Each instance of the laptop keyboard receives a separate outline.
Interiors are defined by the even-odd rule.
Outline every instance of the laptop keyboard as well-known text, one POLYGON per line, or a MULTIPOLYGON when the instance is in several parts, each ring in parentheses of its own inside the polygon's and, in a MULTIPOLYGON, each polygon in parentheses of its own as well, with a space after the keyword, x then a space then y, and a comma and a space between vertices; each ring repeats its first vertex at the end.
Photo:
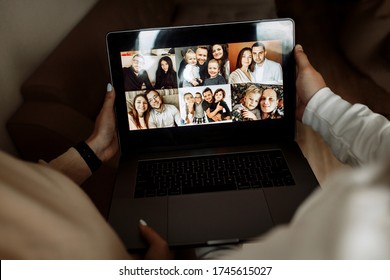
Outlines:
POLYGON ((266 151, 193 157, 160 160, 140 161, 138 165, 137 182, 134 196, 135 198, 199 193, 248 189, 253 189, 273 187, 289 186, 296 185, 281 151, 279 150, 266 151))

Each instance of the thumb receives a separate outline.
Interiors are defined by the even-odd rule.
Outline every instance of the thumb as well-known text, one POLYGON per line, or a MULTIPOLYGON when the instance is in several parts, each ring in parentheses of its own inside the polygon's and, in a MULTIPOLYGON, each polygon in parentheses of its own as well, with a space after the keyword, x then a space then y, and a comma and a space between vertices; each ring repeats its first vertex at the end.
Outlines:
POLYGON ((301 45, 297 44, 294 49, 294 53, 297 67, 298 67, 298 71, 303 69, 311 65, 306 54, 304 53, 303 48, 301 45))
POLYGON ((102 110, 103 109, 107 109, 112 110, 114 107, 115 95, 115 90, 110 83, 108 84, 107 85, 107 93, 106 93, 104 102, 102 110))

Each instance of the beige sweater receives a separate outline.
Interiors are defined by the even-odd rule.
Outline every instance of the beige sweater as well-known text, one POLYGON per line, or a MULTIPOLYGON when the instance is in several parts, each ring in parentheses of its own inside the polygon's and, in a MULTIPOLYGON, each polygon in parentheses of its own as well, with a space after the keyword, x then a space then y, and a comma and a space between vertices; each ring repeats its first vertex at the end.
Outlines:
POLYGON ((0 151, 0 259, 125 259, 129 257, 122 243, 116 234, 102 217, 89 198, 76 183, 81 183, 91 174, 89 168, 75 149, 71 148, 64 154, 48 164, 40 164, 28 163, 14 158, 0 151), (60 170, 62 174, 54 169, 60 170))

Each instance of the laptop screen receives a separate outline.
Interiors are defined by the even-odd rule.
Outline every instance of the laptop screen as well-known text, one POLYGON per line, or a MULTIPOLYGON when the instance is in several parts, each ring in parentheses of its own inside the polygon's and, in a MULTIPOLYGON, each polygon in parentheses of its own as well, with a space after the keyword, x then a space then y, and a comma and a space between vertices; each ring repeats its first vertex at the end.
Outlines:
POLYGON ((211 145, 252 143, 266 140, 280 141, 294 137, 295 79, 295 69, 292 57, 292 51, 294 44, 294 28, 293 21, 289 19, 271 20, 182 27, 112 32, 107 35, 107 43, 112 81, 117 92, 116 109, 122 148, 134 149, 134 145, 140 148, 195 145, 211 145))

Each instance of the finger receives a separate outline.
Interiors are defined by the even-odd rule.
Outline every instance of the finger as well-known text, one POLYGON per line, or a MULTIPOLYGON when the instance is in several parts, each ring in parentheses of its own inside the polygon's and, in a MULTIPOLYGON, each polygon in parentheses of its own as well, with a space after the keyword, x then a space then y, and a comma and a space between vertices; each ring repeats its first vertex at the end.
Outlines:
POLYGON ((105 108, 112 108, 114 107, 115 95, 115 90, 109 82, 107 85, 107 94, 106 94, 103 106, 105 108))
POLYGON ((297 66, 298 68, 298 72, 301 68, 302 69, 311 65, 306 55, 303 50, 303 48, 301 45, 297 44, 294 49, 294 53, 297 66))
POLYGON ((108 83, 107 86, 107 93, 111 92, 113 89, 113 87, 111 83, 108 83))
POLYGON ((142 220, 140 220, 140 226, 139 224, 140 231, 143 237, 146 239, 150 246, 145 256, 143 257, 146 259, 172 259, 174 255, 170 252, 169 247, 166 241, 155 231, 150 227, 146 225, 146 223, 142 220))
POLYGON ((168 247, 167 243, 155 230, 150 227, 142 220, 140 220, 139 228, 142 235, 146 240, 151 247, 168 247))

